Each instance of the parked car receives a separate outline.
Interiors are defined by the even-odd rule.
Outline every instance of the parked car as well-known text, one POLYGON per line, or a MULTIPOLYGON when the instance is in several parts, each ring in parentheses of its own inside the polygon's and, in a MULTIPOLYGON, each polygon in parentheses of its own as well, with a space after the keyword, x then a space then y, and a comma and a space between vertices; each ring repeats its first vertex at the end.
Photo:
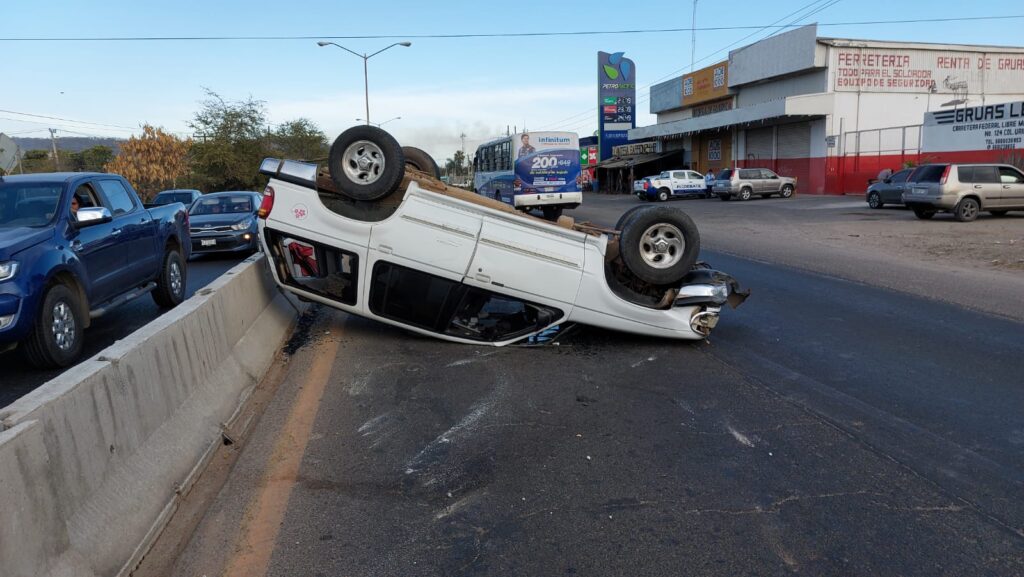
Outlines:
POLYGON ((874 209, 878 209, 887 204, 903 204, 902 195, 906 188, 909 182, 909 178, 915 169, 911 168, 906 168, 895 173, 883 180, 872 183, 866 191, 865 198, 869 206, 874 209))
POLYGON ((193 203, 189 211, 191 230, 192 254, 221 253, 239 253, 250 254, 259 250, 259 234, 256 216, 262 197, 257 193, 249 191, 229 191, 206 194, 193 203))
POLYGON ((661 172, 658 176, 650 176, 634 183, 634 193, 642 200, 654 200, 665 201, 675 197, 698 196, 705 199, 708 195, 706 183, 704 177, 695 171, 681 169, 661 172))
POLYGON ((790 198, 796 190, 796 179, 780 176, 770 170, 762 168, 742 168, 736 169, 728 168, 720 171, 714 184, 714 193, 718 195, 721 200, 727 201, 734 197, 744 200, 748 200, 756 194, 766 198, 776 194, 783 198, 790 198))
POLYGON ((746 297, 734 279, 697 262, 701 239, 688 215, 671 207, 640 205, 622 215, 613 234, 563 216, 555 223, 517 212, 512 206, 403 171, 401 147, 386 131, 366 125, 349 128, 334 141, 329 158, 329 175, 319 174, 316 164, 266 158, 259 171, 270 177, 259 213, 261 237, 274 279, 282 289, 312 301, 419 333, 454 342, 500 346, 523 340, 558 325, 575 322, 635 333, 682 339, 704 339, 718 321, 723 304, 739 305, 746 297))
POLYGON ((203 194, 201 191, 193 189, 173 189, 162 191, 157 194, 152 201, 149 206, 159 206, 175 202, 179 202, 188 207, 203 194))
POLYGON ((992 164, 931 164, 918 167, 910 178, 912 182, 902 194, 903 201, 921 219, 930 219, 938 212, 951 212, 957 221, 966 222, 975 220, 981 211, 987 211, 994 216, 1002 216, 1012 210, 1024 210, 1024 174, 1012 165, 992 164))
POLYGON ((160 307, 173 307, 184 300, 190 247, 187 209, 179 203, 146 209, 129 183, 118 175, 93 173, 50 173, 0 177, 0 350, 20 347, 29 362, 38 367, 62 367, 71 364, 81 353, 83 333, 93 319, 148 292, 160 307))

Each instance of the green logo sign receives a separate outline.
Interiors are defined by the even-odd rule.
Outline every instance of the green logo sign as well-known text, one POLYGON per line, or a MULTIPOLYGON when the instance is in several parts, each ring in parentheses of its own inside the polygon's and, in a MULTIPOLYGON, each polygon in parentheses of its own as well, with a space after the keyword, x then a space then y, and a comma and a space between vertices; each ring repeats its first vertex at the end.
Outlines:
POLYGON ((616 105, 617 103, 617 98, 613 96, 614 97, 604 97, 603 100, 603 104, 606 105, 616 105))

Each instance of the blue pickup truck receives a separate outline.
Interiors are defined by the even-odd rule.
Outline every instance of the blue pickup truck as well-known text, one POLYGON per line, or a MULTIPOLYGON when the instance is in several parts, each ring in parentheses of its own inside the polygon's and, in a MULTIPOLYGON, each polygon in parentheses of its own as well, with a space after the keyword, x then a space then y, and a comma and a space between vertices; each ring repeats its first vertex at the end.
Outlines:
POLYGON ((191 248, 187 210, 180 202, 156 207, 145 207, 130 184, 118 175, 95 173, 50 173, 0 177, 0 352, 18 346, 29 362, 39 368, 69 366, 81 353, 84 330, 91 320, 126 302, 150 292, 158 306, 171 308, 185 299, 187 264, 191 248))

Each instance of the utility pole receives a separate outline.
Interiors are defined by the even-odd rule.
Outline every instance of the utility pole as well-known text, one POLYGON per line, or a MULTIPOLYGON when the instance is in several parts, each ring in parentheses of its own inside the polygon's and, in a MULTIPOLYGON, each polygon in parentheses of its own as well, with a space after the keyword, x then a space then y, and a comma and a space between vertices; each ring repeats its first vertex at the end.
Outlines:
MULTIPOLYGON (((464 161, 466 160, 465 153, 465 140, 467 136, 463 131, 460 135, 461 142, 462 160, 464 161)), ((461 174, 461 163, 460 161, 459 171, 461 174)))
POLYGON ((697 13, 697 4, 698 0, 693 0, 693 10, 691 24, 692 28, 691 33, 691 63, 690 72, 694 72, 695 60, 696 38, 697 23, 696 25, 697 13))
POLYGON ((51 137, 52 152, 54 157, 55 167, 55 171, 58 172, 60 171, 60 164, 57 146, 56 141, 56 129, 49 128, 49 130, 51 137))

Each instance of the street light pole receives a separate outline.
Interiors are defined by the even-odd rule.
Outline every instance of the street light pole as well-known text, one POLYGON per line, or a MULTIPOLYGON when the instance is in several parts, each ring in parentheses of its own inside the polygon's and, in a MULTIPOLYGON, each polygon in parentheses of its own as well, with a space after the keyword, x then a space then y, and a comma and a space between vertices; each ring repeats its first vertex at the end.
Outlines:
POLYGON ((369 106, 368 97, 368 59, 395 46, 400 46, 407 47, 411 46, 411 42, 405 41, 392 44, 372 54, 360 54, 334 42, 324 41, 318 41, 317 45, 321 47, 332 45, 342 49, 363 59, 364 63, 364 92, 366 116, 366 123, 370 124, 369 106))

